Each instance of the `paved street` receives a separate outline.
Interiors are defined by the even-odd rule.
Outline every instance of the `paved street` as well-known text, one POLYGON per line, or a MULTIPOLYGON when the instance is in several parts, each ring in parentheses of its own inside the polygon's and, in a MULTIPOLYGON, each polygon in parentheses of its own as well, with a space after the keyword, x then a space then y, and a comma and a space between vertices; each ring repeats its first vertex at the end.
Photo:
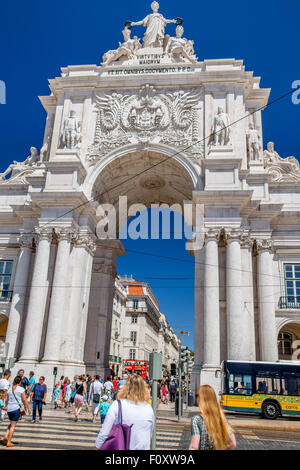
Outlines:
MULTIPOLYGON (((18 423, 13 442, 17 444, 14 449, 7 449, 0 444, 0 450, 12 451, 16 449, 25 450, 37 449, 42 450, 88 450, 92 449, 101 424, 92 424, 90 419, 85 412, 81 415, 78 423, 74 423, 74 418, 62 410, 55 411, 49 408, 45 412, 43 421, 33 425, 29 417, 24 418, 18 423)), ((231 415, 229 420, 235 431, 237 439, 237 449, 242 450, 300 450, 300 420, 291 420, 281 419, 274 422, 255 419, 251 416, 231 415), (289 431, 282 431, 283 427, 292 429, 294 425, 295 430, 289 431)), ((187 416, 179 423, 174 415, 174 411, 165 409, 160 406, 157 424, 157 450, 187 450, 190 439, 190 420, 187 416)), ((0 435, 3 436, 3 432, 6 428, 8 421, 0 424, 0 435)))
MULTIPOLYGON (((18 424, 14 436, 13 443, 18 444, 12 449, 8 449, 0 444, 0 450, 30 450, 34 449, 45 450, 92 450, 101 424, 93 424, 90 417, 84 411, 80 416, 80 420, 76 423, 73 417, 61 410, 56 411, 47 409, 44 414, 42 421, 32 425, 30 417, 23 418, 18 424)), ((158 418, 157 427, 157 450, 172 450, 185 448, 186 435, 189 428, 187 423, 179 423, 163 418, 158 418)), ((0 423, 0 436, 2 437, 8 423, 7 418, 4 423, 0 423)))

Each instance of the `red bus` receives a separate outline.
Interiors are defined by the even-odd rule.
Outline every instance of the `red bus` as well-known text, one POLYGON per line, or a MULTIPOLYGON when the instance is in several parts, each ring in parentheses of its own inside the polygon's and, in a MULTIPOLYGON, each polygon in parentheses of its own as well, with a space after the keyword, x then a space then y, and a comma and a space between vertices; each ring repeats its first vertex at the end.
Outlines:
POLYGON ((140 375, 145 379, 147 376, 147 365, 148 367, 147 361, 143 360, 124 360, 122 361, 123 365, 123 371, 129 373, 136 373, 140 375))

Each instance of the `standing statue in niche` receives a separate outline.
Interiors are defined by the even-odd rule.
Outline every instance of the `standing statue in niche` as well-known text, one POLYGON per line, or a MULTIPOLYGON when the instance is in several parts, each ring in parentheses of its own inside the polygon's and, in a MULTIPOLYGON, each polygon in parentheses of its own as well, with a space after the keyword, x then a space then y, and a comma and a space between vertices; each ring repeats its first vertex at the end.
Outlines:
POLYGON ((219 145, 221 146, 225 146, 229 144, 230 138, 229 117, 227 113, 225 113, 222 107, 218 107, 218 111, 214 118, 213 125, 213 131, 212 129, 213 137, 213 145, 215 146, 219 145))
POLYGON ((260 149, 259 136, 258 131, 253 127, 255 126, 251 123, 250 122, 248 131, 246 133, 247 138, 247 142, 248 156, 250 161, 257 161, 261 160, 260 155, 260 149))
POLYGON ((184 32, 184 28, 179 24, 176 29, 176 37, 170 37, 167 43, 165 50, 166 54, 174 57, 177 56, 181 58, 187 59, 188 62, 198 62, 194 52, 194 42, 181 37, 184 32))
POLYGON ((135 26, 142 25, 146 27, 146 32, 144 36, 143 43, 143 48, 163 47, 163 45, 165 34, 165 28, 167 24, 172 23, 176 23, 178 19, 169 20, 159 13, 158 12, 159 8, 159 4, 156 0, 151 5, 153 13, 149 15, 141 21, 135 22, 128 22, 131 26, 129 27, 135 26))
POLYGON ((142 47, 139 40, 136 35, 132 40, 131 38, 131 31, 129 28, 125 27, 126 28, 122 31, 124 39, 124 43, 119 43, 119 48, 115 50, 108 51, 103 57, 103 65, 109 65, 114 62, 124 57, 125 58, 132 59, 136 53, 138 49, 142 47))
POLYGON ((62 144, 63 148, 72 149, 78 147, 80 142, 81 137, 80 132, 80 124, 75 111, 71 110, 68 117, 64 120, 62 136, 62 144))

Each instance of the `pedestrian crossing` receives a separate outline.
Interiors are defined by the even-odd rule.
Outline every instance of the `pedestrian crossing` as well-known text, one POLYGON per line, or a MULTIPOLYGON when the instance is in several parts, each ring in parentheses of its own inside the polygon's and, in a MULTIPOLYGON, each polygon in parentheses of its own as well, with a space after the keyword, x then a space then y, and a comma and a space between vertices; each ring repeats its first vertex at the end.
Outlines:
MULTIPOLYGON (((78 422, 74 422, 74 416, 60 411, 53 416, 48 411, 47 416, 43 416, 43 420, 36 423, 31 423, 31 418, 27 416, 22 418, 17 424, 12 443, 16 443, 16 447, 8 449, 4 446, 2 441, 0 441, 0 450, 12 451, 16 449, 21 450, 90 450, 94 448, 95 441, 101 427, 100 423, 93 424, 90 417, 85 414, 81 415, 78 422)), ((157 450, 177 450, 182 448, 184 432, 186 428, 184 424, 171 422, 163 418, 158 418, 156 429, 156 445, 157 450)), ((3 422, 0 422, 0 437, 3 437, 9 423, 7 419, 3 422)))

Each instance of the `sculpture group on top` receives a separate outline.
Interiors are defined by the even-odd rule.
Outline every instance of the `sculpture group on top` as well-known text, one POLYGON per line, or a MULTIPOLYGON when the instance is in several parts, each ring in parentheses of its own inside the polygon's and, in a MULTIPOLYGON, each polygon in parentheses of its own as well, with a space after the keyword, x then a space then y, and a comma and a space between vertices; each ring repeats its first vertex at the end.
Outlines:
POLYGON ((197 63, 197 58, 194 52, 194 42, 186 39, 182 37, 184 32, 182 25, 183 21, 180 17, 170 20, 165 18, 162 14, 158 13, 159 7, 158 2, 154 1, 151 5, 153 13, 148 15, 142 20, 137 22, 127 21, 123 32, 124 42, 119 44, 119 49, 108 51, 103 57, 103 65, 107 66, 121 59, 126 60, 132 60, 140 49, 153 49, 160 48, 165 55, 173 61, 178 62, 185 61, 191 63, 197 63), (141 25, 147 28, 143 40, 142 44, 137 36, 131 37, 131 29, 135 26, 141 25), (175 38, 165 34, 166 24, 173 23, 177 25, 175 38))

